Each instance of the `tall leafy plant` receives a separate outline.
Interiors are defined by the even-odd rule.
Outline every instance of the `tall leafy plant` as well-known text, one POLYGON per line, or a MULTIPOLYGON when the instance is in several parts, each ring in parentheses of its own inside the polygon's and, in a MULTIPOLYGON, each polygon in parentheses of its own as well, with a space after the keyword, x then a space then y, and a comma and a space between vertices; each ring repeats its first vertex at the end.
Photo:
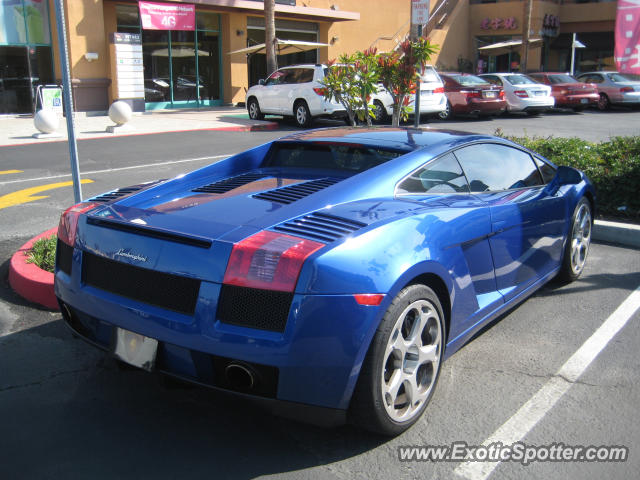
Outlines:
POLYGON ((369 126, 373 115, 368 104, 371 94, 375 92, 377 88, 376 48, 348 55, 343 53, 336 61, 329 62, 329 67, 323 82, 325 88, 323 94, 325 99, 329 100, 335 98, 346 110, 350 125, 355 126, 358 120, 362 122, 366 121, 369 126))
POLYGON ((410 96, 416 92, 421 72, 425 64, 436 51, 437 47, 424 38, 420 38, 413 42, 406 40, 400 44, 396 50, 378 55, 376 69, 379 80, 390 94, 393 100, 393 109, 392 126, 399 126, 400 119, 406 119, 411 110, 409 106, 410 96))

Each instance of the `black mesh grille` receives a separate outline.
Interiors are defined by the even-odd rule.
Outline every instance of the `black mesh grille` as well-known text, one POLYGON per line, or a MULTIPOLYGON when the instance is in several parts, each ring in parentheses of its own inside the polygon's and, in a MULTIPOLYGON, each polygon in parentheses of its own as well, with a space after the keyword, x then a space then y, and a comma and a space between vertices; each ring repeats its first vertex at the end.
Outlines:
POLYGON ((290 234, 324 242, 331 242, 344 237, 368 225, 361 222, 322 213, 316 212, 276 226, 274 230, 290 234))
POLYGON ((250 328, 280 332, 284 331, 294 293, 249 288, 223 284, 218 304, 217 318, 222 322, 250 328))
POLYGON ((194 313, 201 281, 142 268, 111 260, 83 251, 82 272, 82 280, 85 284, 138 301, 152 305, 190 315, 194 313))
POLYGON ((58 239, 56 249, 56 265, 57 269, 62 271, 68 275, 71 275, 72 265, 73 247, 70 246, 58 239))
POLYGON ((229 178, 206 185, 192 190, 193 192, 210 193, 220 194, 228 192, 239 187, 261 179, 265 177, 265 174, 244 174, 229 178))
POLYGON ((309 181, 283 187, 253 195, 254 198, 285 204, 289 204, 337 183, 341 180, 340 179, 334 178, 325 178, 323 179, 309 181))

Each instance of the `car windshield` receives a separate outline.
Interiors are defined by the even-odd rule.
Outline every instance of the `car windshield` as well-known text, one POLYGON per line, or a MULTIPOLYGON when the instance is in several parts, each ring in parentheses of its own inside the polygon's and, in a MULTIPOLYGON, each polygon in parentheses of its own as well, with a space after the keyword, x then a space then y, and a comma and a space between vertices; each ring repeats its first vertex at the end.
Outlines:
POLYGON ((490 85, 486 80, 476 76, 472 75, 452 75, 451 78, 456 81, 462 85, 467 86, 486 85, 490 85))
POLYGON ((504 77, 509 83, 513 85, 534 84, 539 83, 534 80, 524 75, 509 75, 504 77))
POLYGON ((628 74, 612 73, 607 74, 607 75, 610 80, 614 82, 631 82, 640 81, 640 75, 628 74))
POLYGON ((325 169, 352 172, 361 172, 384 163, 401 155, 405 152, 364 145, 333 143, 311 143, 275 142, 271 147, 262 167, 282 167, 312 169, 325 169))
POLYGON ((579 83, 576 79, 569 75, 565 74, 557 74, 555 75, 548 75, 549 82, 552 84, 571 83, 579 83))

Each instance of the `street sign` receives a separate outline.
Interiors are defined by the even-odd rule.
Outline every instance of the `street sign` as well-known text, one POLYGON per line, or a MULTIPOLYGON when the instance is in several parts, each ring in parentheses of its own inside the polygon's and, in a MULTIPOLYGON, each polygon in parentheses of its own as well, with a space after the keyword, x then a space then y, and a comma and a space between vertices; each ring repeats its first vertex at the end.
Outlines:
POLYGON ((412 0, 411 5, 412 10, 411 13, 412 24, 417 25, 427 25, 429 18, 429 0, 412 0))

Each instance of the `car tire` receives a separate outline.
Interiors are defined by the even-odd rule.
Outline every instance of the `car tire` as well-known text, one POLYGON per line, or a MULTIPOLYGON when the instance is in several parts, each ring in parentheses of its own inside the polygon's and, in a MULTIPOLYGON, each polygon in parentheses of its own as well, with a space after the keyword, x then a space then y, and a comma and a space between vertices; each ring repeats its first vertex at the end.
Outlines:
POLYGON ((374 121, 379 124, 386 123, 388 120, 388 115, 386 110, 384 106, 381 101, 375 99, 373 111, 374 115, 374 121))
POLYGON ((447 120, 451 119, 453 115, 452 112, 452 107, 449 101, 447 101, 446 108, 442 111, 438 113, 438 117, 442 120, 447 120))
POLYGON ((558 279, 563 282, 571 282, 577 279, 584 270, 591 240, 592 220, 591 204, 584 196, 578 203, 574 211, 571 221, 569 232, 564 250, 562 266, 558 275, 558 279))
POLYGON ((247 108, 250 119, 255 120, 264 120, 264 115, 261 111, 257 99, 252 98, 248 101, 247 108))
POLYGON ((294 104, 294 110, 293 108, 294 118, 297 126, 303 128, 308 128, 312 122, 312 118, 307 104, 304 100, 300 100, 294 104))
POLYGON ((444 318, 440 301, 432 289, 422 284, 413 284, 400 291, 387 310, 376 332, 363 363, 360 375, 349 408, 350 421, 360 427, 385 436, 395 436, 406 430, 419 420, 431 398, 436 385, 442 361, 446 336, 444 318))
POLYGON ((600 93, 599 100, 598 98, 597 106, 599 110, 604 111, 609 110, 611 105, 609 97, 604 93, 600 93))

